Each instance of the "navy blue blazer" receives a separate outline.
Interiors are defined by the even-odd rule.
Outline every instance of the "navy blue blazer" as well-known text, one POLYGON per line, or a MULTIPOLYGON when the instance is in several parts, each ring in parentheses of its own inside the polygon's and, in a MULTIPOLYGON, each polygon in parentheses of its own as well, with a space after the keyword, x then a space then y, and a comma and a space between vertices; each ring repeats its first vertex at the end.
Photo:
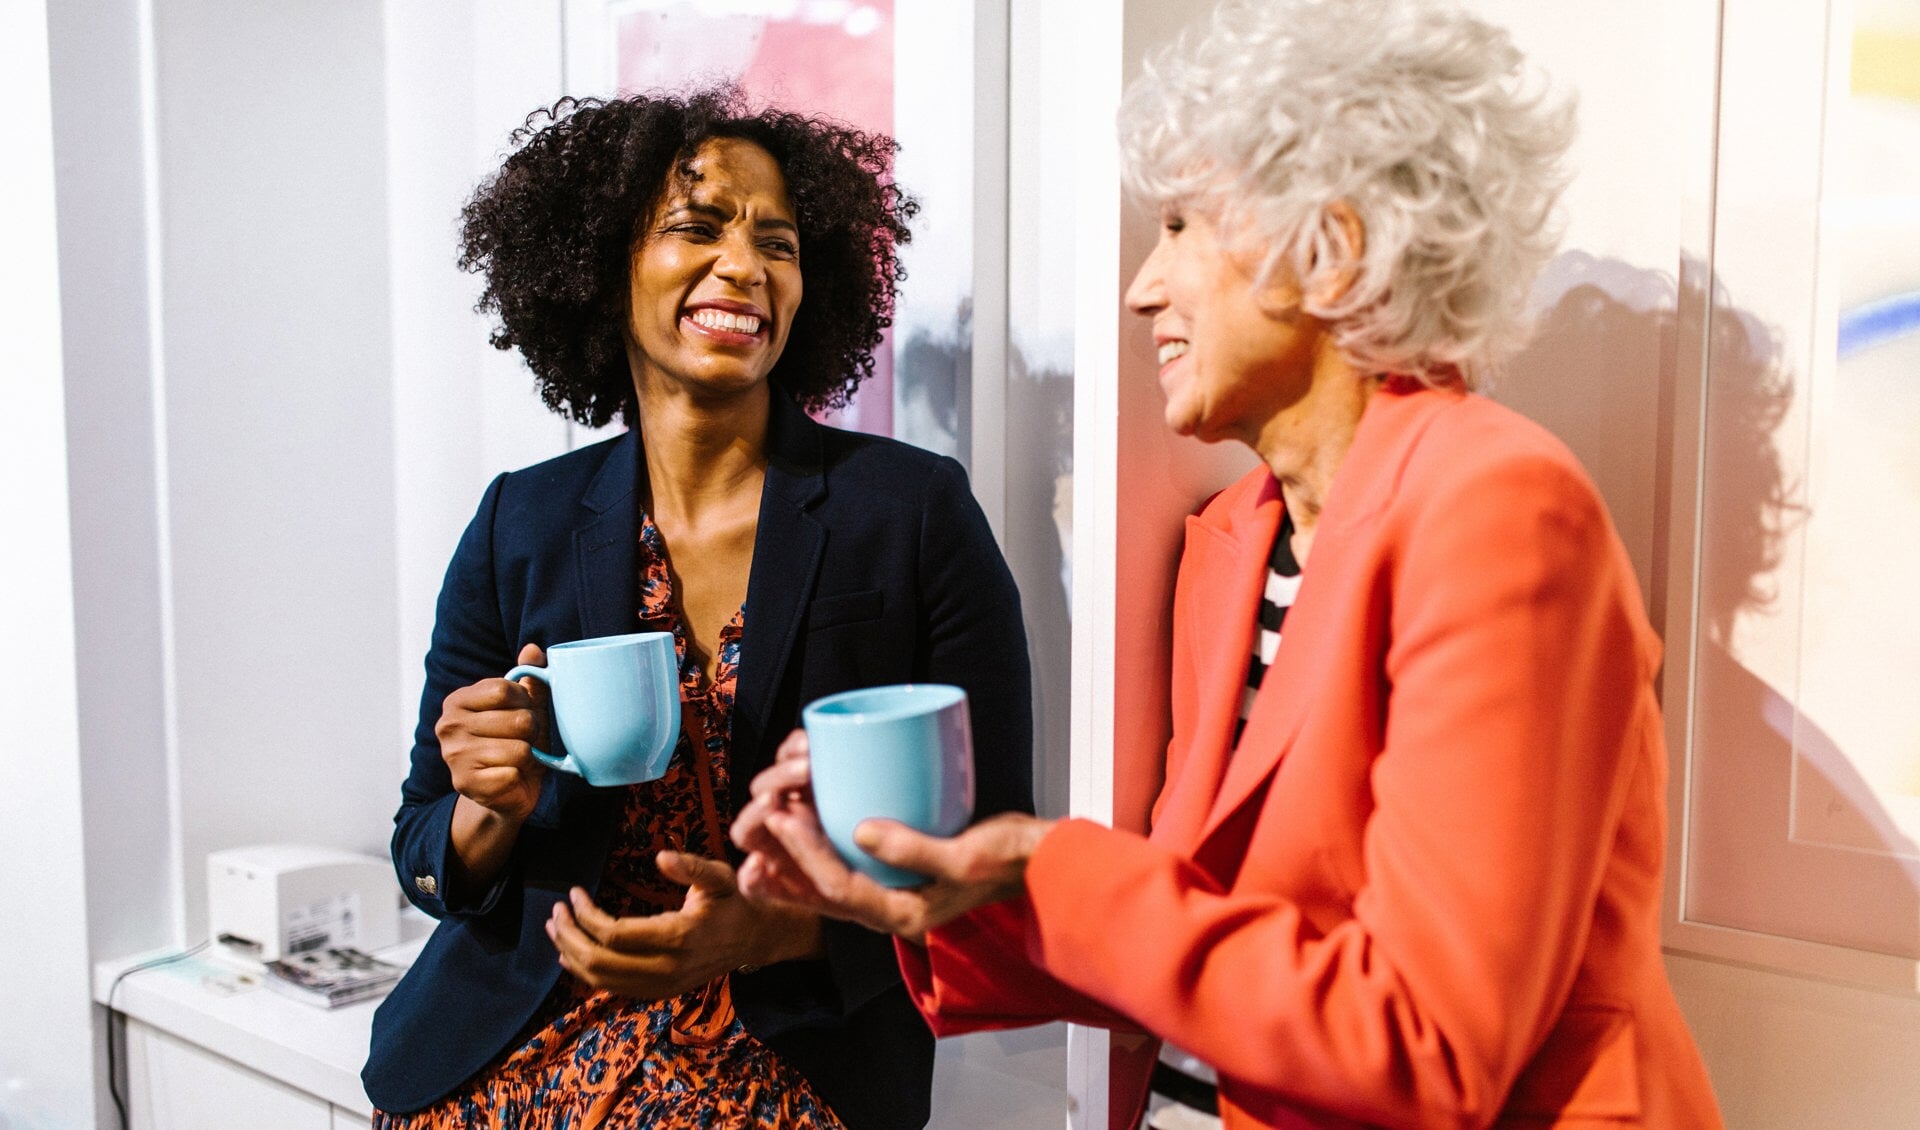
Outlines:
MULTIPOLYGON (((508 873, 486 893, 450 890, 447 865, 455 794, 433 729, 446 694, 512 667, 518 648, 635 631, 639 604, 636 550, 644 460, 638 433, 630 433, 494 479, 454 554, 439 599, 416 735, 391 850, 407 897, 440 922, 415 965, 377 1011, 363 1083, 379 1109, 413 1111, 449 1093, 515 1043, 561 973, 543 923, 571 885, 596 890, 615 829, 622 789, 595 789, 570 773, 548 773, 538 805, 520 833, 508 873)), ((968 690, 976 752, 976 816, 1031 808, 1030 666, 1016 588, 958 462, 898 442, 820 426, 776 392, 767 436, 769 457, 746 603, 730 750, 733 811, 745 804, 747 787, 814 697, 858 687, 909 681, 951 682, 968 690)), ((928 1118, 934 1041, 902 987, 890 939, 848 924, 825 923, 825 957, 732 975, 735 1005, 745 1027, 800 1071, 852 1130, 923 1126, 928 1118)))

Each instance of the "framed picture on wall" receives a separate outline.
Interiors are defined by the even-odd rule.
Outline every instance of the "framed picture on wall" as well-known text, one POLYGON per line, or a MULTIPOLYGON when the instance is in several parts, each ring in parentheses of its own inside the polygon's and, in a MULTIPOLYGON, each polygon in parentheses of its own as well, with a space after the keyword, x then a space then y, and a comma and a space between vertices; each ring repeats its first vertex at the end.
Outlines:
POLYGON ((733 82, 754 102, 834 118, 862 130, 890 135, 899 142, 895 179, 922 204, 902 260, 906 273, 892 329, 876 358, 875 372, 847 408, 828 413, 828 423, 894 437, 971 462, 976 397, 972 374, 981 328, 1004 338, 1004 326, 975 327, 975 306, 1004 309, 1004 271, 996 278, 991 255, 977 256, 976 187, 981 178, 975 159, 978 137, 1004 139, 1004 119, 975 121, 981 94, 994 106, 1004 99, 1004 58, 976 58, 983 9, 971 4, 922 4, 880 0, 565 0, 567 88, 577 95, 614 95, 733 82))
POLYGON ((1911 993, 1920 983, 1920 668, 1920 460, 1920 0, 1834 0, 1830 7, 1725 0, 1711 295, 1704 300, 1707 379, 1697 408, 1699 448, 1676 475, 1678 562, 1690 548, 1692 585, 1681 585, 1668 633, 1689 632, 1668 669, 1668 698, 1681 783, 1671 941, 1683 949, 1911 993))

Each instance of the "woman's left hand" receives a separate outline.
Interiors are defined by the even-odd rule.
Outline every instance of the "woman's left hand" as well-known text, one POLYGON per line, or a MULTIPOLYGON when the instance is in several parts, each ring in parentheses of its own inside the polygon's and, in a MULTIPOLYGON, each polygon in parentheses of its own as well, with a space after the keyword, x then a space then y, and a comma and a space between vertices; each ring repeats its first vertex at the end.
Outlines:
POLYGON ((584 888, 572 888, 568 901, 556 904, 546 927, 563 968, 590 987, 653 1001, 679 995, 735 970, 816 955, 822 952, 818 916, 795 908, 751 902, 740 895, 733 868, 724 862, 676 852, 660 852, 656 860, 663 877, 690 886, 681 909, 644 917, 614 917, 597 906, 584 888))

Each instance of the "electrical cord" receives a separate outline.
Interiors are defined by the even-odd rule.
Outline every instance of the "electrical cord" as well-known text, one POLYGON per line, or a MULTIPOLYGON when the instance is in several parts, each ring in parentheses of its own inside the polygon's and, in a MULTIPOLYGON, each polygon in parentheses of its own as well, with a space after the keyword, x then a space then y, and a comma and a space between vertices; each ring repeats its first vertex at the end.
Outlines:
POLYGON ((122 981, 132 974, 175 963, 196 956, 211 945, 211 938, 182 951, 141 962, 122 970, 112 981, 105 1004, 108 1010, 107 1049, 107 1063, 109 1078, 109 1091, 115 1105, 122 1130, 127 1130, 130 1124, 126 1100, 121 1091, 116 1046, 116 1019, 121 1017, 114 1005, 116 993, 122 981))

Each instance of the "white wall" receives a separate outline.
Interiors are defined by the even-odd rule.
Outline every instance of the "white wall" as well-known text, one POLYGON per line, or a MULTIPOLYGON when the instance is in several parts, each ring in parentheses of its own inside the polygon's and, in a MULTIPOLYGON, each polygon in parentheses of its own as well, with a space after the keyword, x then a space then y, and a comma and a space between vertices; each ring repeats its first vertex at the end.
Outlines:
POLYGON ((0 166, 0 198, 9 220, 0 239, 0 339, 8 343, 3 385, 8 408, 0 417, 0 513, 8 596, 0 605, 0 627, 9 643, 0 662, 0 679, 12 701, 7 751, 0 759, 0 883, 11 909, 0 920, 0 1080, 0 1126, 80 1125, 91 1121, 93 1108, 92 1039, 89 1025, 86 892, 81 839, 80 745, 68 512, 50 77, 45 6, 37 2, 0 6, 0 101, 9 107, 6 162, 0 166))
MULTIPOLYGON (((568 92, 558 4, 517 0, 461 0, 473 27, 473 82, 465 91, 444 90, 437 93, 445 101, 439 114, 458 113, 463 101, 472 118, 467 191, 456 199, 460 205, 482 177, 491 173, 509 150, 508 136, 534 109, 551 105, 568 92)), ((521 467, 567 450, 569 445, 597 438, 546 410, 535 391, 534 381, 517 352, 502 352, 485 345, 485 321, 474 315, 471 332, 479 367, 469 371, 464 395, 479 403, 478 451, 484 480, 500 470, 521 467)), ((472 446, 477 433, 450 420, 438 432, 439 441, 472 446)), ((439 15, 445 7, 428 0, 388 0, 390 8, 429 11, 439 15)), ((478 493, 472 493, 448 508, 461 515, 460 526, 478 503, 478 493)), ((450 257, 457 250, 450 237, 440 253, 450 257)), ((441 551, 441 568, 453 549, 451 541, 441 551)), ((396 176, 406 176, 406 165, 396 163, 396 176)), ((469 279, 467 293, 479 293, 469 279)), ((424 638, 415 656, 424 656, 424 638)))
POLYGON ((1669 955, 1669 975, 1712 1076, 1727 1127, 1737 1130, 1804 1130, 1831 1127, 1852 1130, 1908 1130, 1920 1122, 1920 1101, 1915 1092, 1914 1065, 1920 1062, 1920 1003, 1912 997, 1801 978, 1767 970, 1669 955))
POLYGON ((54 60, 65 255, 73 404, 86 406, 74 439, 76 537, 90 820, 102 853, 91 890, 107 906, 94 939, 101 957, 205 935, 204 854, 234 844, 294 838, 383 855, 415 711, 434 598, 451 548, 491 474, 566 450, 569 427, 542 409, 519 362, 486 346, 487 322, 470 309, 478 286, 455 268, 458 210, 528 111, 561 91, 558 9, 497 2, 234 6, 203 1, 78 0, 56 16, 54 60))
POLYGON ((205 930, 204 855, 211 850, 260 841, 299 840, 383 853, 394 799, 395 506, 383 106, 382 8, 373 0, 316 5, 233 5, 207 0, 177 0, 155 8, 166 531, 173 654, 179 835, 185 936, 197 940, 205 930))

